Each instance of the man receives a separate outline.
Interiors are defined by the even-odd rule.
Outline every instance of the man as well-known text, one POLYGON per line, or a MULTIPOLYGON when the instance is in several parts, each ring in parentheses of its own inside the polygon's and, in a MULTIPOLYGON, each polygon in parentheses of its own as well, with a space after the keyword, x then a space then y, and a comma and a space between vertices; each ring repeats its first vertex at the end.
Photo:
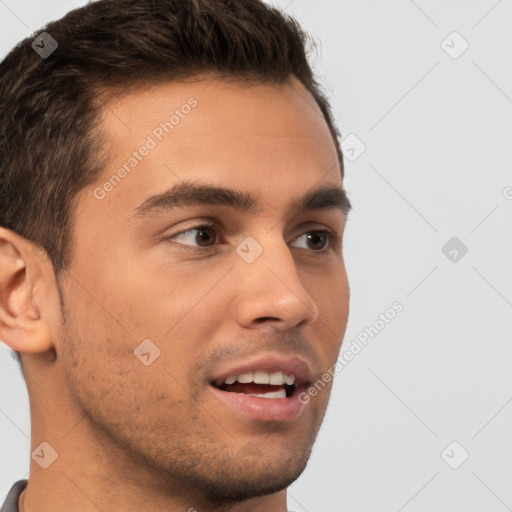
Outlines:
POLYGON ((0 65, 0 197, 0 338, 19 355, 30 399, 31 431, 30 478, 15 483, 1 511, 287 511, 286 489, 305 469, 328 403, 333 371, 348 320, 349 289, 342 251, 342 239, 350 204, 343 187, 343 161, 330 108, 318 87, 306 58, 307 38, 295 21, 257 0, 101 0, 71 12, 16 47, 0 65))

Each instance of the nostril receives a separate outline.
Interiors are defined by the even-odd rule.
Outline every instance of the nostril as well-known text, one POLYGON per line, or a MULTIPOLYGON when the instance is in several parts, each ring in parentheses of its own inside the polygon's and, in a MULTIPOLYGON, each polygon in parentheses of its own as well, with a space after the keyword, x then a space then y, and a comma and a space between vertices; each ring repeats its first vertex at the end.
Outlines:
POLYGON ((270 320, 274 320, 278 321, 280 319, 273 317, 261 317, 254 320, 258 323, 261 323, 270 320))

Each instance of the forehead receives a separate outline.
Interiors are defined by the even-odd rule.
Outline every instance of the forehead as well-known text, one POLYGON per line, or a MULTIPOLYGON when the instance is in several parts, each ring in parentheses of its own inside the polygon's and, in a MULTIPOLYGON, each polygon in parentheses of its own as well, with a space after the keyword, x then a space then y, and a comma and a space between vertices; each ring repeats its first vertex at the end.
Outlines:
POLYGON ((335 149, 327 125, 313 97, 297 79, 293 77, 283 84, 227 81, 211 75, 200 75, 185 82, 167 82, 128 93, 109 103, 103 111, 103 127, 110 142, 122 149, 130 142, 136 145, 148 135, 152 136, 159 145, 179 144, 180 148, 193 147, 197 150, 210 149, 213 154, 229 154, 230 149, 236 150, 240 146, 251 146, 251 140, 246 137, 250 133, 255 143, 278 147, 283 137, 308 142, 308 150, 318 146, 318 152, 325 152, 327 145, 334 155, 335 149), (221 149, 215 145, 219 141, 226 142, 227 135, 231 139, 221 149))
POLYGON ((268 194, 276 200, 288 191, 296 191, 301 186, 306 189, 322 181, 342 185, 335 146, 324 118, 311 95, 297 79, 291 79, 284 84, 266 83, 239 83, 205 75, 183 82, 166 82, 127 93, 108 102, 102 112, 101 124, 103 137, 110 154, 110 163, 95 184, 108 190, 103 203, 119 201, 136 206, 147 196, 158 193, 185 180, 196 179, 216 185, 225 185, 242 190, 270 187, 268 194))

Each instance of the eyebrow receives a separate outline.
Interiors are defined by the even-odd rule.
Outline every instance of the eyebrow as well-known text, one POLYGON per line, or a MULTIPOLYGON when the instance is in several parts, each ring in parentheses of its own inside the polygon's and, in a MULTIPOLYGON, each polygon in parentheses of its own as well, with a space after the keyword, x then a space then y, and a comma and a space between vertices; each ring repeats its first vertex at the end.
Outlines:
MULTIPOLYGON (((254 213, 259 210, 257 198, 250 193, 235 189, 205 184, 200 184, 186 181, 176 185, 164 192, 150 197, 134 210, 134 217, 145 217, 156 214, 163 210, 167 210, 175 208, 199 205, 218 205, 227 206, 237 211, 245 213, 254 213)), ((337 209, 347 216, 352 207, 345 190, 341 188, 332 186, 325 186, 312 190, 295 200, 291 206, 292 210, 298 213, 315 210, 328 210, 337 209)))

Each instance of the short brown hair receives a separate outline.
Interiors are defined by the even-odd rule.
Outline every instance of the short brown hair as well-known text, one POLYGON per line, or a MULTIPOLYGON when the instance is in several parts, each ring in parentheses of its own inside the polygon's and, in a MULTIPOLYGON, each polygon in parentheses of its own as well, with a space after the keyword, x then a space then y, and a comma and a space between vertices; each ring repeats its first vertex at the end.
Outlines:
POLYGON ((36 34, 20 42, 0 64, 0 225, 17 233, 46 250, 57 275, 69 265, 73 206, 78 192, 97 178, 107 162, 98 156, 102 154, 101 134, 98 129, 101 91, 112 90, 123 92, 144 84, 182 79, 207 72, 244 81, 284 83, 293 74, 312 95, 324 116, 335 143, 342 175, 343 164, 338 131, 333 122, 330 105, 320 89, 307 58, 308 44, 315 44, 293 18, 259 0, 100 0, 73 11, 43 28, 59 45, 47 58, 43 58, 31 47, 36 34))

